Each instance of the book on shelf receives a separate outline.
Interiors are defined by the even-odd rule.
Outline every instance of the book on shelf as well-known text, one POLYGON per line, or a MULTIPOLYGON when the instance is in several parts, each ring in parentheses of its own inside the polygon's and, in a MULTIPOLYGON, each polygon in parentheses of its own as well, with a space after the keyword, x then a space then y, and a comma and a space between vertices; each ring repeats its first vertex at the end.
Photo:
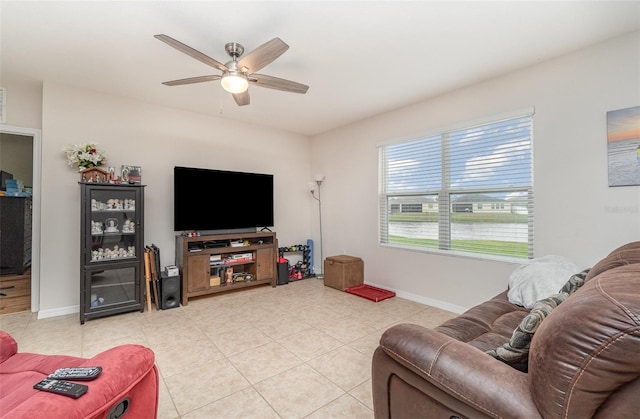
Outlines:
POLYGON ((253 258, 235 258, 233 259, 225 259, 224 263, 233 264, 244 263, 253 261, 253 258))
POLYGON ((248 262, 253 261, 253 254, 249 252, 250 253, 241 253, 230 255, 226 258, 224 260, 228 263, 237 263, 248 262))

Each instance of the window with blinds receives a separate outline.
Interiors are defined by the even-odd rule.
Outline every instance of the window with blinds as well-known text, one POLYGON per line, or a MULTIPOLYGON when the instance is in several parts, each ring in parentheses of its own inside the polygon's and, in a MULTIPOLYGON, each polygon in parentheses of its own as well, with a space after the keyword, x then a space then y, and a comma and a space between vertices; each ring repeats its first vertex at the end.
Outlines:
POLYGON ((533 184, 532 161, 532 112, 516 117, 449 131, 413 140, 381 146, 379 150, 380 186, 380 243, 387 246, 430 249, 452 253, 486 255, 524 259, 533 258, 533 184))

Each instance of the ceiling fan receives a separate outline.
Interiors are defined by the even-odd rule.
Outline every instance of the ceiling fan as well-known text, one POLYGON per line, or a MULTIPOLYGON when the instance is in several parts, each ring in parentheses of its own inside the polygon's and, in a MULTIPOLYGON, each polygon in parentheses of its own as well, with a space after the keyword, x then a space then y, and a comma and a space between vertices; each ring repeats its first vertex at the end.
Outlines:
POLYGON ((249 105, 250 99, 248 88, 249 84, 272 89, 303 94, 307 92, 309 86, 297 82, 257 73, 256 72, 268 65, 285 52, 290 47, 277 37, 265 43, 243 56, 244 48, 241 44, 233 42, 225 44, 225 50, 232 60, 224 64, 164 34, 157 34, 155 38, 184 53, 204 63, 221 71, 222 75, 206 75, 164 82, 162 84, 172 86, 220 80, 223 88, 232 94, 233 98, 239 106, 249 105))

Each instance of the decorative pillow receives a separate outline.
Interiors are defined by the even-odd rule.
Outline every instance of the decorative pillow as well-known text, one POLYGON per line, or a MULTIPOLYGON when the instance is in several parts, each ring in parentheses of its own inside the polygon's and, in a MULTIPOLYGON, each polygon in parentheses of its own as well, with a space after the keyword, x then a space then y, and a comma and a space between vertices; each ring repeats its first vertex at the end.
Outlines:
POLYGON ((507 296, 511 303, 531 309, 537 301, 548 297, 558 292, 558 291, 572 274, 582 271, 582 268, 569 259, 561 256, 550 255, 531 260, 530 262, 520 266, 513 271, 509 278, 509 288, 507 296))
POLYGON ((535 303, 531 311, 520 323, 515 329, 509 342, 494 350, 485 351, 487 354, 518 369, 527 372, 529 348, 532 339, 536 331, 542 322, 554 309, 579 288, 584 284, 589 268, 579 273, 573 275, 563 286, 558 293, 539 301, 535 303))

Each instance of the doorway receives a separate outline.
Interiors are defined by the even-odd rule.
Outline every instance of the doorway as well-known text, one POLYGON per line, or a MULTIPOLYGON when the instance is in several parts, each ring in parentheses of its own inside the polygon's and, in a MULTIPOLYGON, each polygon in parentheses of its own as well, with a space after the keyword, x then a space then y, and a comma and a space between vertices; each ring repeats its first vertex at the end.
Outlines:
POLYGON ((41 130, 7 125, 2 124, 0 128, 0 149, 5 156, 0 156, 0 162, 6 162, 9 157, 9 152, 13 158, 22 153, 31 152, 31 158, 22 156, 21 163, 11 169, 18 172, 20 177, 30 179, 32 188, 31 209, 31 265, 29 270, 30 276, 30 311, 35 312, 39 311, 40 266, 41 224, 40 220, 41 212, 41 143, 41 130), (10 144, 9 148, 2 147, 2 144, 10 144), (28 174, 29 166, 31 170, 28 174))

